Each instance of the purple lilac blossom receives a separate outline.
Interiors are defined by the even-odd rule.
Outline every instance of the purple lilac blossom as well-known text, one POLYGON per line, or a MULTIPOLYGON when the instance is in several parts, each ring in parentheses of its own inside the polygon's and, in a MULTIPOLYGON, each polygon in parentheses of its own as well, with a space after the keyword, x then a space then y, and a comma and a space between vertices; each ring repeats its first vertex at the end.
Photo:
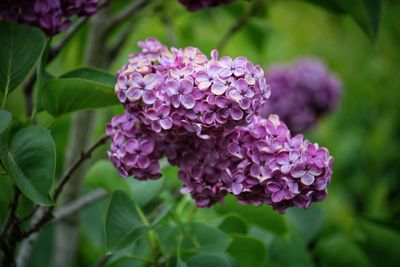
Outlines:
POLYGON ((139 180, 160 178, 159 158, 166 157, 170 164, 179 167, 179 177, 183 182, 182 193, 191 195, 198 207, 209 207, 222 201, 227 194, 233 194, 241 204, 261 205, 266 204, 283 213, 289 206, 307 208, 311 202, 323 200, 327 194, 327 187, 331 178, 333 160, 326 149, 303 139, 302 135, 291 136, 289 129, 275 114, 265 119, 258 116, 261 106, 269 99, 270 91, 261 68, 242 57, 231 59, 227 57, 218 58, 218 51, 213 51, 209 59, 196 48, 190 47, 182 49, 173 48, 169 50, 156 39, 150 38, 138 43, 142 51, 131 55, 129 61, 117 74, 116 94, 125 108, 125 115, 116 115, 108 125, 106 131, 113 141, 108 156, 123 177, 133 176, 139 180))
POLYGON ((227 4, 234 1, 235 0, 179 0, 179 2, 183 5, 190 11, 195 11, 203 9, 210 7, 218 6, 220 5, 227 4))
POLYGON ((182 49, 173 48, 169 50, 157 40, 150 38, 138 44, 143 50, 130 56, 129 62, 117 73, 117 82, 115 89, 117 95, 126 108, 134 109, 140 111, 137 116, 142 123, 147 125, 162 136, 171 131, 187 131, 197 133, 200 138, 208 138, 208 132, 212 133, 217 128, 232 127, 250 123, 254 114, 258 114, 262 105, 269 97, 270 91, 265 79, 263 71, 259 66, 254 67, 249 72, 249 67, 254 65, 243 57, 232 59, 228 57, 218 58, 218 52, 214 49, 209 60, 198 48, 190 47, 182 49), (249 76, 253 76, 253 80, 245 79, 249 76))
POLYGON ((160 168, 158 161, 163 155, 160 145, 160 141, 156 133, 138 124, 138 119, 134 116, 126 112, 124 115, 118 115, 114 117, 111 122, 107 125, 106 132, 107 135, 111 136, 111 146, 108 154, 109 158, 123 177, 133 176, 137 179, 141 180, 152 179, 157 179, 161 177, 159 170, 160 168))
POLYGON ((303 132, 313 127, 320 117, 330 113, 337 105, 339 101, 342 88, 340 80, 334 75, 328 71, 324 64, 317 59, 309 58, 299 59, 294 65, 279 65, 271 67, 266 73, 267 82, 270 84, 272 91, 271 100, 264 104, 261 114, 263 117, 267 117, 271 114, 277 114, 287 125, 291 131, 298 133, 303 132))
POLYGON ((0 20, 3 19, 7 21, 15 21, 41 28, 49 37, 65 30, 69 26, 72 16, 89 16, 94 14, 97 10, 98 4, 98 0, 0 0, 0 20))

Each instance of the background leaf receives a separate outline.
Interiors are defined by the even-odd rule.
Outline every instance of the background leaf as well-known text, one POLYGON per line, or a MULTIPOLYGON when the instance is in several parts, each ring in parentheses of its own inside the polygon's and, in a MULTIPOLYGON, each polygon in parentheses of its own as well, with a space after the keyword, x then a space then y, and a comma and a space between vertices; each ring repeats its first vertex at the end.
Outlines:
POLYGON ((349 266, 356 267, 367 267, 371 266, 365 253, 355 244, 349 241, 342 237, 338 236, 334 236, 318 243, 315 253, 321 266, 326 267, 334 266, 339 267, 345 267, 349 266))
POLYGON ((106 241, 107 250, 111 252, 125 248, 133 242, 148 230, 148 227, 141 222, 140 217, 136 209, 136 205, 130 197, 124 191, 115 191, 113 194, 107 211, 105 227, 106 241))
POLYGON ((45 46, 46 39, 43 33, 36 28, 25 25, 10 22, 0 21, 0 38, 1 42, 0 49, 0 91, 3 95, 7 94, 16 88, 26 77, 32 69, 39 58, 45 46))
POLYGON ((399 232, 397 232, 387 227, 374 223, 364 220, 360 220, 359 226, 364 234, 363 239, 360 243, 361 247, 365 250, 366 254, 372 263, 376 266, 396 266, 400 261, 400 236, 399 232))
POLYGON ((323 1, 317 0, 303 0, 317 5, 323 7, 332 12, 337 13, 346 13, 351 16, 354 20, 359 26, 367 35, 371 40, 375 41, 377 37, 379 28, 380 17, 381 7, 381 0, 354 0, 350 1, 346 0, 327 0, 323 1))
POLYGON ((289 267, 311 267, 315 265, 311 262, 311 258, 303 244, 297 240, 293 239, 285 239, 280 237, 276 237, 272 243, 269 252, 270 259, 274 262, 282 266, 289 267))

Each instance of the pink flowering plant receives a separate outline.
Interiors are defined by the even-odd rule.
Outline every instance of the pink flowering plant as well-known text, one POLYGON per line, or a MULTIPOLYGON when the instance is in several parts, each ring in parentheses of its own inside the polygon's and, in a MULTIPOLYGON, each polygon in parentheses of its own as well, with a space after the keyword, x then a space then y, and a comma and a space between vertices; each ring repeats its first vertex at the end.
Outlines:
MULTIPOLYGON (((348 88, 353 83, 388 86, 390 79, 373 79, 387 62, 378 56, 361 58, 354 52, 370 46, 354 46, 353 38, 359 38, 355 27, 341 31, 348 23, 321 23, 327 30, 309 26, 308 13, 319 22, 331 21, 337 16, 350 15, 372 41, 377 37, 380 1, 362 0, 349 4, 339 0, 288 2, 255 0, 0 0, 0 267, 71 267, 75 266, 116 267, 214 267, 354 266, 358 267, 397 266, 399 252, 392 253, 390 247, 399 248, 397 233, 386 229, 395 223, 396 208, 390 209, 381 203, 396 203, 395 183, 386 182, 397 166, 391 155, 397 152, 395 138, 383 137, 382 125, 397 125, 391 118, 370 113, 369 97, 377 93, 362 94, 363 100, 353 104, 350 91, 344 103, 356 110, 347 118, 346 112, 328 118, 341 100, 342 83, 333 71, 341 72, 348 88), (305 49, 320 55, 322 59, 304 58, 291 65, 268 65, 269 61, 303 53, 305 49), (374 185, 367 179, 368 195, 363 190, 363 173, 372 169, 382 184, 374 185), (381 168, 363 154, 367 149, 386 164, 381 168), (317 8, 309 9, 307 2, 334 11, 329 16, 317 8), (367 217, 377 221, 387 217, 383 231, 376 223, 365 222, 367 217), (334 40, 319 41, 327 33, 335 33, 334 40), (387 138, 391 143, 390 149, 378 150, 387 138), (345 130, 351 126, 358 131, 355 138, 345 130), (360 69, 359 64, 368 60, 371 64, 360 69), (357 63, 357 75, 348 74, 357 63), (346 48, 346 55, 339 53, 341 44, 346 48)), ((378 46, 395 58, 396 51, 389 42, 378 46)), ((391 97, 384 97, 379 103, 391 104, 391 97)), ((387 64, 381 73, 391 71, 387 64)))

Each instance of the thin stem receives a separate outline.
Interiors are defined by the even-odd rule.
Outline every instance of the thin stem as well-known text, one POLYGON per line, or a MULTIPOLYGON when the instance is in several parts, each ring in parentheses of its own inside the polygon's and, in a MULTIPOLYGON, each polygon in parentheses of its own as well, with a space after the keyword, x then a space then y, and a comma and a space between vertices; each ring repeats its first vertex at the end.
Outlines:
POLYGON ((130 22, 126 27, 120 34, 117 38, 113 45, 108 49, 107 54, 108 59, 107 62, 109 66, 112 62, 112 58, 113 60, 117 55, 121 48, 126 42, 131 34, 135 27, 135 24, 132 22, 130 22))
POLYGON ((76 170, 86 159, 90 158, 92 153, 99 147, 103 145, 109 137, 105 135, 104 135, 94 144, 85 152, 82 152, 79 158, 72 165, 67 171, 61 179, 53 195, 54 200, 55 202, 58 198, 66 183, 71 179, 72 175, 76 170))
MULTIPOLYGON (((82 17, 77 20, 75 24, 74 24, 69 28, 68 29, 62 39, 56 44, 52 47, 49 53, 48 59, 47 61, 48 63, 55 59, 60 52, 74 35, 77 33, 90 18, 90 17, 86 16, 88 17, 82 17)), ((102 9, 103 8, 107 5, 109 4, 110 0, 103 0, 99 5, 97 9, 98 10, 102 9)))
POLYGON ((251 3, 249 8, 247 12, 246 12, 240 17, 237 20, 228 30, 223 36, 219 42, 217 46, 217 49, 221 51, 222 50, 223 50, 231 39, 242 27, 246 25, 251 16, 252 16, 259 6, 259 1, 253 0, 255 1, 251 3))
MULTIPOLYGON (((73 202, 60 208, 56 213, 55 211, 54 219, 48 223, 55 223, 62 220, 67 218, 73 214, 77 213, 89 205, 100 200, 105 198, 109 193, 102 189, 98 189, 93 191, 73 202)), ((34 233, 27 238, 22 244, 16 259, 17 265, 19 267, 25 267, 27 264, 33 248, 36 242, 38 237, 38 233, 34 233)), ((37 213, 33 219, 33 222, 37 221, 42 215, 37 213)), ((21 222, 26 218, 23 218, 19 220, 21 222)), ((36 208, 32 214, 34 214, 37 210, 36 208)))
POLYGON ((61 40, 51 48, 47 62, 51 62, 58 55, 62 49, 68 42, 84 24, 88 21, 89 17, 80 17, 76 22, 76 23, 71 26, 67 31, 61 40))

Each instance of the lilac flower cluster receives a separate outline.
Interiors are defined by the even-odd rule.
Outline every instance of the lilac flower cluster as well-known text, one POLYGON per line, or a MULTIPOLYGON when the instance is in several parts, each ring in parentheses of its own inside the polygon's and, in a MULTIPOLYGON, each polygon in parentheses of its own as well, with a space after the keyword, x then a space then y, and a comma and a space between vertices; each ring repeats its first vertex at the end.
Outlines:
POLYGON ((289 207, 293 206, 307 208, 313 201, 321 201, 327 196, 327 186, 331 179, 333 159, 326 149, 303 139, 302 134, 291 137, 290 132, 284 123, 274 114, 267 119, 256 116, 252 123, 246 126, 239 126, 232 130, 217 133, 211 140, 203 140, 192 136, 186 139, 172 138, 172 142, 167 140, 166 155, 170 162, 180 168, 179 177, 184 183, 181 193, 190 193, 200 207, 209 206, 222 201, 226 194, 234 194, 240 203, 256 205, 267 204, 283 213, 289 207))
POLYGON ((229 57, 218 58, 217 50, 212 51, 212 58, 208 59, 199 49, 191 47, 183 49, 172 48, 170 51, 157 40, 150 38, 143 42, 138 42, 143 52, 134 54, 130 57, 129 61, 117 74, 118 81, 115 88, 117 96, 131 114, 138 117, 140 121, 162 136, 167 132, 195 132, 200 138, 209 139, 209 135, 217 128, 233 127, 237 125, 250 123, 254 115, 259 113, 261 107, 270 95, 270 90, 267 85, 263 70, 243 57, 233 59, 229 57))
POLYGON ((271 67, 266 73, 266 78, 272 89, 271 101, 265 104, 261 113, 264 118, 271 114, 277 114, 288 126, 291 131, 298 133, 305 131, 313 127, 320 117, 332 111, 337 105, 339 101, 341 92, 341 82, 332 74, 328 71, 323 63, 316 59, 308 58, 298 60, 293 66, 287 66, 283 65, 271 67))
POLYGON ((235 0, 179 0, 179 2, 183 5, 190 11, 194 11, 207 8, 230 3, 231 2, 235 0))
POLYGON ((0 0, 0 19, 3 19, 7 21, 15 21, 27 24, 41 28, 49 37, 65 30, 69 26, 71 16, 90 16, 96 12, 98 5, 98 0, 0 0))
POLYGON ((133 176, 139 179, 157 179, 160 175, 158 160, 165 155, 171 164, 179 167, 179 177, 184 183, 182 193, 189 193, 200 207, 209 207, 223 200, 227 194, 234 194, 240 203, 258 205, 267 204, 282 212, 287 208, 293 206, 306 208, 314 201, 320 201, 326 197, 326 188, 331 176, 332 160, 327 150, 304 140, 301 134, 292 138, 288 129, 275 114, 267 120, 258 116, 262 106, 268 99, 270 92, 264 76, 263 70, 243 57, 233 59, 226 57, 219 58, 217 51, 212 51, 210 60, 198 48, 168 49, 155 39, 150 38, 139 43, 142 52, 131 55, 128 63, 117 73, 116 95, 125 107, 125 114, 115 116, 107 127, 107 134, 113 139, 108 157, 124 177, 133 176))
POLYGON ((111 161, 115 166, 123 177, 133 176, 139 180, 156 179, 161 177, 160 168, 158 161, 163 155, 163 153, 160 149, 160 142, 158 135, 144 127, 139 127, 137 119, 128 113, 127 114, 114 116, 111 122, 107 125, 106 132, 107 135, 112 136, 112 144, 108 154, 111 161))

